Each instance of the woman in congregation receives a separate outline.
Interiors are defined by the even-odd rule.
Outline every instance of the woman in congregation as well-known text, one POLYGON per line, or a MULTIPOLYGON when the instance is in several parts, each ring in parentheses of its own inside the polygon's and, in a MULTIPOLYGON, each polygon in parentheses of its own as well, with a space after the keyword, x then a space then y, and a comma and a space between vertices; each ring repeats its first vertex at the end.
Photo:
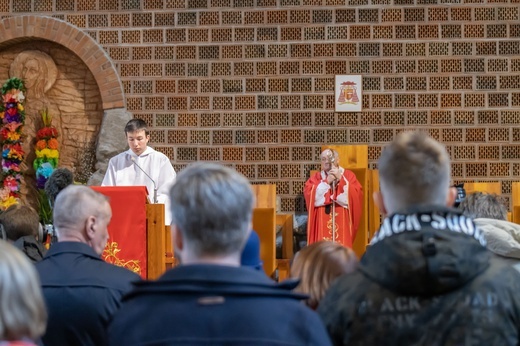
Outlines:
POLYGON ((329 241, 321 241, 305 247, 296 254, 291 267, 291 278, 300 278, 300 282, 294 291, 309 294, 309 299, 305 301, 309 307, 315 310, 318 306, 320 301, 331 284, 336 278, 344 274, 352 273, 358 267, 358 259, 352 250, 338 243, 334 243, 329 241))
POLYGON ((10 244, 5 241, 0 240, 0 346, 34 346, 35 344, 45 332, 47 316, 40 286, 38 275, 34 267, 27 257, 20 251, 10 244))

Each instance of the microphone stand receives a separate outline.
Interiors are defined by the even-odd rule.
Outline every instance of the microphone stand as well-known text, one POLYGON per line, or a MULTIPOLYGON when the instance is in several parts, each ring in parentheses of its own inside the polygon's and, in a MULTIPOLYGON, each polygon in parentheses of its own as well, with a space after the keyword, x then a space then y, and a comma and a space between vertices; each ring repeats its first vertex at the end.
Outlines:
POLYGON ((133 157, 131 157, 131 160, 135 166, 139 168, 152 182, 154 187, 154 190, 153 203, 156 204, 158 203, 157 194, 157 185, 155 181, 151 177, 143 168, 142 169, 138 163, 137 165, 136 159, 133 157))

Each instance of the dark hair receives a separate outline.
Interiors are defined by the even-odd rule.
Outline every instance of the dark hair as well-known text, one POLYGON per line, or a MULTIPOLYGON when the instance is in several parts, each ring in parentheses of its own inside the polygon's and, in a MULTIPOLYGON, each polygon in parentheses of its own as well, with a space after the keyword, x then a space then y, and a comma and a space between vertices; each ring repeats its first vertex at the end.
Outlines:
POLYGON ((72 172, 66 168, 56 168, 53 172, 45 184, 44 190, 47 195, 52 206, 53 206, 56 198, 60 191, 61 191, 66 187, 72 184, 74 180, 72 172))
POLYGON ((124 130, 125 134, 132 133, 138 131, 144 130, 145 131, 145 135, 148 136, 149 135, 148 126, 144 120, 140 119, 131 119, 126 125, 124 130))
POLYGON ((31 235, 36 236, 38 235, 39 221, 39 214, 33 209, 23 205, 16 204, 9 207, 0 215, 0 224, 2 224, 6 233, 8 239, 15 241, 22 237, 31 235))
POLYGON ((475 192, 466 196, 466 198, 460 203, 459 207, 465 215, 471 218, 486 218, 507 221, 507 210, 504 204, 504 201, 499 195, 480 192, 475 192))

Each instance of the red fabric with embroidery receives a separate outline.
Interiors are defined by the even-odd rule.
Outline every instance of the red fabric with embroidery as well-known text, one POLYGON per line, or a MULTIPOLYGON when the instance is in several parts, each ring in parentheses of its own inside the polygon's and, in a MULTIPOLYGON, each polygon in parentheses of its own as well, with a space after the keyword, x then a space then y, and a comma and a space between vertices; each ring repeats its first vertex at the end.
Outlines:
POLYGON ((92 186, 93 189, 109 197, 110 205, 112 209, 112 218, 108 227, 109 237, 107 246, 102 256, 105 261, 121 266, 125 267, 136 272, 145 280, 147 277, 147 235, 146 204, 148 192, 145 186, 92 186), (132 261, 138 261, 136 266, 132 261), (113 251, 117 249, 121 251, 113 251))
POLYGON ((343 176, 348 182, 348 186, 342 178, 335 188, 335 193, 330 189, 324 194, 325 205, 316 207, 314 202, 316 198, 316 188, 322 182, 326 182, 322 178, 321 171, 316 173, 306 182, 304 190, 304 195, 308 212, 307 238, 308 244, 324 240, 333 241, 338 242, 347 247, 352 248, 360 221, 363 205, 363 195, 361 185, 352 171, 345 170, 343 176), (336 230, 333 235, 332 224, 332 201, 337 199, 337 196, 343 192, 345 188, 348 188, 348 209, 336 203, 335 204, 335 218, 336 230), (326 213, 326 205, 330 205, 330 214, 326 213))

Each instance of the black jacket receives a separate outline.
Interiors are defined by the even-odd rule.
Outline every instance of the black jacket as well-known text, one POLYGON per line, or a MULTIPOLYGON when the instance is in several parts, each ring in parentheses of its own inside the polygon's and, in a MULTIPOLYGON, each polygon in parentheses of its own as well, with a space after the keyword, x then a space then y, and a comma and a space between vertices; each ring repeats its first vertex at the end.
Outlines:
POLYGON ((138 284, 135 290, 125 297, 121 308, 114 317, 109 329, 109 337, 110 345, 243 345, 330 345, 330 341, 319 316, 300 302, 307 296, 290 292, 294 284, 277 284, 271 280, 262 272, 249 268, 199 264, 201 265, 182 265, 167 272, 155 282, 145 282, 138 284))
POLYGON ((36 240, 35 236, 29 235, 31 236, 25 236, 21 237, 14 242, 13 245, 14 246, 22 251, 31 261, 31 262, 35 263, 39 261, 45 256, 46 250, 42 243, 36 240))
POLYGON ((35 265, 40 277, 45 301, 48 311, 48 323, 46 332, 43 338, 44 345, 92 345, 101 346, 107 344, 106 329, 113 314, 120 306, 121 297, 132 288, 131 283, 141 279, 138 275, 126 269, 105 262, 86 244, 75 242, 60 242, 53 244, 43 259, 35 265))
POLYGON ((335 345, 517 345, 519 341, 520 313, 520 273, 513 267, 496 258, 484 248, 485 239, 470 219, 465 218, 457 210, 429 207, 393 215, 387 218, 361 261, 360 270, 355 274, 342 277, 335 282, 321 302, 318 310, 323 319, 335 345))

